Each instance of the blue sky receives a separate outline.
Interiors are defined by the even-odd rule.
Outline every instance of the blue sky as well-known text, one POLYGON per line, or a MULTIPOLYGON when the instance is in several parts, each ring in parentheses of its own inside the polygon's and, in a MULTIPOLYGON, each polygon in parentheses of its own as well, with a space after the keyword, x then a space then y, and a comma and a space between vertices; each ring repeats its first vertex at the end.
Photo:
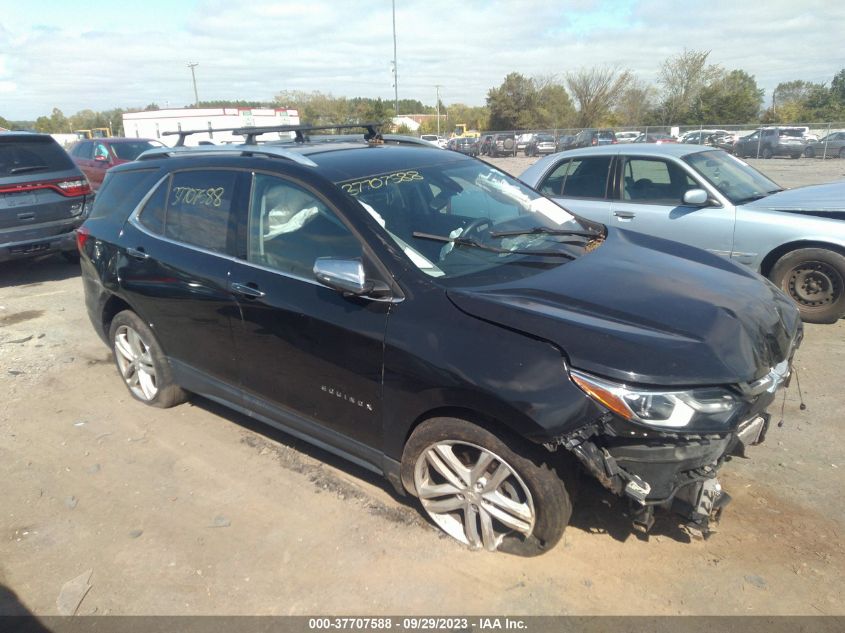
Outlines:
MULTIPOLYGON (((0 115, 12 120, 36 118, 58 107, 68 115, 85 108, 142 107, 152 102, 179 108, 194 101, 188 61, 195 61, 200 99, 270 100, 282 90, 315 90, 336 95, 393 98, 391 67, 393 48, 390 0, 145 0, 141 2, 85 0, 0 0, 0 115)), ((400 98, 414 98, 433 105, 437 83, 444 103, 484 104, 487 89, 499 85, 508 72, 563 77, 568 72, 597 64, 631 69, 642 81, 653 82, 662 60, 687 48, 711 51, 710 60, 728 69, 741 68, 754 75, 768 97, 779 81, 798 79, 827 82, 845 63, 841 34, 845 31, 845 2, 830 0, 766 0, 754 3, 714 0, 707 3, 658 0, 396 0, 400 98)))

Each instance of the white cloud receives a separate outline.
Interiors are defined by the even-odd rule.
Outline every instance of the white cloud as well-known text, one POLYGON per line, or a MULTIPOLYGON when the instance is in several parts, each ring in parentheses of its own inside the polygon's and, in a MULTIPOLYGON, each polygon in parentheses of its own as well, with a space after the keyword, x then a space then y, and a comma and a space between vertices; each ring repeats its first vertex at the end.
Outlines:
MULTIPOLYGON (((200 100, 222 98, 268 100, 283 89, 317 90, 337 95, 393 97, 391 66, 393 47, 390 0, 335 1, 199 0, 174 16, 167 2, 147 1, 145 12, 121 17, 113 2, 109 21, 97 22, 98 10, 84 11, 87 19, 28 23, 24 16, 41 15, 34 0, 14 19, 15 31, 0 25, 0 78, 3 82, 0 117, 31 120, 59 106, 67 115, 84 108, 141 107, 151 102, 181 106, 194 101, 188 61, 200 62, 196 70, 200 100)), ((621 65, 652 81, 662 60, 687 48, 711 50, 710 60, 729 68, 741 68, 756 76, 759 84, 770 90, 779 82, 797 78, 827 82, 845 63, 833 53, 841 50, 840 35, 845 25, 845 3, 811 0, 798 3, 779 0, 753 4, 714 0, 706 5, 650 0, 553 2, 541 0, 508 1, 397 0, 399 96, 434 103, 434 84, 440 84, 443 101, 482 104, 489 88, 499 85, 507 73, 558 74, 591 65, 621 65)), ((79 12, 87 5, 73 0, 79 12)))

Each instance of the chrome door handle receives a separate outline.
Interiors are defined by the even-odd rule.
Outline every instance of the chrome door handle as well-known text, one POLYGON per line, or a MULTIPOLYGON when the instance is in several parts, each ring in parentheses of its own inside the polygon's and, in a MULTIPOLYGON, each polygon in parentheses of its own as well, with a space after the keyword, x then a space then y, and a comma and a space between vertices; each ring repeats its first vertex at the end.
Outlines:
POLYGON ((131 257, 142 260, 149 258, 149 255, 141 248, 134 248, 130 247, 126 249, 127 254, 131 257))
POLYGON ((614 211, 614 216, 615 216, 621 219, 633 219, 637 215, 633 212, 627 211, 614 211))
POLYGON ((266 293, 251 285, 238 282, 231 282, 231 289, 235 292, 244 296, 252 298, 260 298, 265 297, 266 293))

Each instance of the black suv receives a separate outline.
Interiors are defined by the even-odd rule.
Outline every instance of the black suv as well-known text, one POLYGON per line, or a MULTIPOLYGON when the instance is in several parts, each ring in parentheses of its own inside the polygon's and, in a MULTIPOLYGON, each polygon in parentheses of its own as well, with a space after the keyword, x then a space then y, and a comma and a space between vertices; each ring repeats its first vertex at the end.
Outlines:
POLYGON ((796 308, 779 290, 748 269, 702 250, 580 219, 507 174, 475 158, 395 140, 386 143, 372 130, 367 140, 151 150, 136 161, 110 169, 79 239, 87 309, 95 329, 113 350, 117 368, 133 396, 146 404, 167 408, 195 392, 317 444, 387 477, 399 492, 415 495, 435 524, 469 546, 529 555, 554 546, 568 522, 576 466, 591 474, 612 492, 629 498, 637 527, 649 529, 656 506, 679 511, 689 531, 706 534, 709 519, 727 499, 715 477, 724 460, 763 439, 769 419, 765 411, 790 373, 790 363, 802 332, 796 308))
POLYGON ((617 143, 614 131, 609 129, 584 129, 577 134, 571 142, 567 145, 565 149, 572 149, 617 143))
POLYGON ((75 262, 77 255, 74 230, 85 220, 91 198, 91 189, 87 180, 65 151, 50 135, 19 132, 2 132, 0 136, 0 262, 52 252, 61 252, 75 262))

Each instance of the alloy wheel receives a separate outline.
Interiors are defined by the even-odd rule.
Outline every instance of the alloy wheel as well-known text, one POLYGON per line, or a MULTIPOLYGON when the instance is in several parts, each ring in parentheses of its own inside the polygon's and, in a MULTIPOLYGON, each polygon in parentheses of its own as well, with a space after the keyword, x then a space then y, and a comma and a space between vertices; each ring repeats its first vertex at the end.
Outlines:
POLYGON ((122 325, 115 331, 114 342, 114 351, 117 364, 122 376, 129 388, 135 396, 144 401, 152 401, 158 392, 156 372, 149 346, 143 340, 137 331, 126 325, 122 325))
POLYGON ((498 455, 482 447, 467 442, 444 440, 431 445, 420 454, 415 466, 414 481, 417 494, 425 510, 436 524, 451 536, 475 549, 483 548, 495 552, 507 535, 514 533, 530 536, 533 532, 536 516, 532 495, 514 468, 498 455))

